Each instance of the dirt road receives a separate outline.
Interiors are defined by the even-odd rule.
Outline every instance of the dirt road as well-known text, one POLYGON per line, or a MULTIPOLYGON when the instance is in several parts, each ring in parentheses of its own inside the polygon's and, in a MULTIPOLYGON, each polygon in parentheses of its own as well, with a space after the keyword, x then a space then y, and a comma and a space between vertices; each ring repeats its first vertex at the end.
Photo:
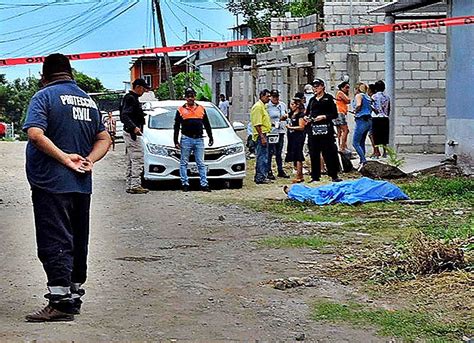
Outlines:
POLYGON ((129 195, 124 192, 123 144, 95 166, 89 263, 89 278, 85 286, 83 313, 70 323, 25 323, 23 316, 44 304, 45 275, 36 256, 32 210, 29 190, 24 170, 24 143, 0 143, 0 340, 51 340, 73 341, 122 340, 233 341, 293 341, 298 338, 313 342, 363 342, 388 340, 375 337, 371 330, 360 330, 315 322, 310 319, 311 302, 318 298, 343 300, 358 297, 353 290, 328 279, 319 278, 317 287, 307 288, 302 287, 281 291, 264 284, 269 279, 303 275, 298 265, 299 260, 323 261, 329 257, 308 249, 287 250, 263 248, 255 242, 262 237, 289 234, 293 229, 290 224, 235 206, 210 204, 201 200, 197 192, 183 193, 177 190, 153 191, 146 195, 129 195))

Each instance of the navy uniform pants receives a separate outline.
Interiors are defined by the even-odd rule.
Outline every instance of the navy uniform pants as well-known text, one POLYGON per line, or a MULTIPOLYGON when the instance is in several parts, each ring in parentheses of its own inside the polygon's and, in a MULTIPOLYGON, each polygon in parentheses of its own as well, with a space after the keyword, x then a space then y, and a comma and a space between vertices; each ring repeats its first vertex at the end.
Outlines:
POLYGON ((38 256, 47 275, 47 285, 51 287, 58 286, 69 287, 73 284, 81 284, 86 281, 90 209, 90 194, 76 193, 51 193, 33 186, 32 191, 32 197, 35 221, 38 256))

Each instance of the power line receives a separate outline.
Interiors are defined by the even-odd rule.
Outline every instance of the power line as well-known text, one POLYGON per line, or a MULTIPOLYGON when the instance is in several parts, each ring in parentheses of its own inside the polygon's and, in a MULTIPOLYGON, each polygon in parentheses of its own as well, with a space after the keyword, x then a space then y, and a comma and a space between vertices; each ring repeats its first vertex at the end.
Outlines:
POLYGON ((18 18, 27 14, 30 13, 40 10, 51 5, 52 4, 45 4, 45 5, 23 12, 1 20, 3 22, 13 19, 18 18))
POLYGON ((182 11, 200 23, 208 28, 212 31, 219 35, 220 37, 224 37, 223 36, 220 32, 217 31, 206 23, 202 21, 198 18, 185 10, 182 7, 171 1, 170 2, 182 11))
MULTIPOLYGON (((29 31, 35 28, 48 26, 49 25, 58 22, 63 21, 67 21, 68 18, 71 18, 75 16, 75 14, 70 16, 69 16, 46 23, 42 23, 38 25, 32 26, 28 28, 21 29, 8 32, 4 33, 2 33, 2 37, 3 36, 9 35, 20 32, 24 33, 25 31, 29 31)), ((24 38, 26 37, 21 37, 24 38)))
MULTIPOLYGON (((167 1, 164 1, 164 2, 175 18, 176 18, 183 28, 186 28, 186 26, 181 20, 175 13, 169 5, 167 1)), ((193 38, 195 37, 191 35, 192 39, 193 38)))
POLYGON ((95 4, 84 11, 74 16, 72 20, 67 21, 67 25, 63 27, 61 23, 49 29, 49 30, 43 38, 35 41, 32 45, 25 45, 15 50, 10 52, 9 55, 12 55, 21 51, 28 53, 35 50, 35 46, 44 46, 56 40, 58 35, 63 36, 64 32, 70 33, 69 29, 80 28, 84 25, 88 25, 90 21, 95 21, 94 15, 102 9, 107 9, 108 4, 103 7, 100 6, 100 4, 95 4), (76 26, 75 22, 80 19, 87 16, 90 20, 81 21, 81 25, 76 26), (50 37, 50 39, 40 45, 38 44, 50 37), (61 27, 61 30, 54 30, 59 27, 61 27))
POLYGON ((139 3, 139 1, 137 0, 135 2, 111 18, 87 31, 84 33, 72 39, 60 46, 55 48, 55 50, 59 50, 72 44, 88 35, 103 26, 107 24, 115 19, 128 11, 139 3))

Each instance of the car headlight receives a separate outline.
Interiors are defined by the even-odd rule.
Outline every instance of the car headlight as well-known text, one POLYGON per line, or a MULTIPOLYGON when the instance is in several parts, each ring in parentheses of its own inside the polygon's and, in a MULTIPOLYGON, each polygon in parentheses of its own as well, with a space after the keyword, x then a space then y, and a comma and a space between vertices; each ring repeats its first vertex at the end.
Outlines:
POLYGON ((149 143, 148 142, 147 147, 148 149, 151 154, 161 156, 171 156, 174 154, 175 150, 176 149, 166 146, 160 145, 149 143))
POLYGON ((238 143, 224 147, 224 154, 229 155, 236 154, 240 153, 244 151, 244 147, 243 143, 238 143))

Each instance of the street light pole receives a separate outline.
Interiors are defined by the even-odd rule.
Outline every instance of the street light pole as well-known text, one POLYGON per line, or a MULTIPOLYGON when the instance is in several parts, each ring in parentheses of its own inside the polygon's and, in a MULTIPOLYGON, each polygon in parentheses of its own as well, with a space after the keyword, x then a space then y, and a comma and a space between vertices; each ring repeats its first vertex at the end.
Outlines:
MULTIPOLYGON (((172 72, 170 60, 168 54, 169 53, 164 52, 163 55, 164 55, 166 74, 167 74, 169 90, 171 99, 176 99, 175 91, 174 88, 172 80, 172 72)), ((162 45, 162 47, 166 47, 166 39, 164 29, 162 14, 160 4, 160 0, 154 0, 159 28, 162 45)))

